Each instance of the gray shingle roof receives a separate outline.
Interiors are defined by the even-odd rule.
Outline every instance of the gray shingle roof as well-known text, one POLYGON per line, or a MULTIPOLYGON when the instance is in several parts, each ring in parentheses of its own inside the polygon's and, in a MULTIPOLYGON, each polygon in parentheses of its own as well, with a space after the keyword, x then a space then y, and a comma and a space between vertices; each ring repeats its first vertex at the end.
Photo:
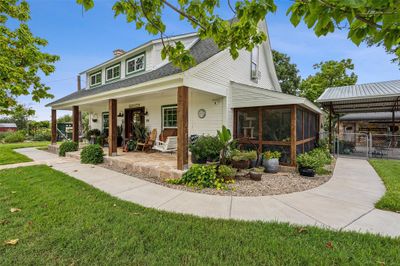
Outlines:
POLYGON ((400 80, 394 80, 392 81, 388 81, 371 83, 361 84, 349 86, 335 87, 327 88, 323 94, 318 98, 317 102, 328 102, 341 100, 346 99, 352 99, 369 98, 383 96, 396 95, 400 95, 400 80))
MULTIPOLYGON (((46 105, 46 106, 51 106, 55 104, 59 104, 70 100, 74 100, 85 97, 109 91, 116 90, 127 87, 168 76, 182 72, 182 70, 173 66, 171 62, 161 67, 152 71, 140 75, 127 78, 111 83, 102 85, 93 89, 87 89, 74 92, 66 96, 56 100, 46 105)), ((205 40, 200 40, 189 50, 195 59, 197 64, 201 63, 221 51, 216 44, 212 39, 207 39, 205 40)))
POLYGON ((0 123, 0 128, 15 128, 17 127, 15 123, 0 123))
MULTIPOLYGON (((340 120, 343 121, 391 121, 392 119, 392 112, 379 112, 377 113, 357 113, 347 114, 341 117, 340 120)), ((396 111, 395 113, 395 117, 396 121, 400 120, 400 111, 396 111)))

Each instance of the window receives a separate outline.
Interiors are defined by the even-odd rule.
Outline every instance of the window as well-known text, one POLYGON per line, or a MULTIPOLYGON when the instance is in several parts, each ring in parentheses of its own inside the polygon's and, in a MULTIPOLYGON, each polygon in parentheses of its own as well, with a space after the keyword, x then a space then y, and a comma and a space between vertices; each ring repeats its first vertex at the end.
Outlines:
POLYGON ((251 78, 254 79, 258 79, 258 71, 259 53, 259 47, 257 46, 255 47, 254 47, 251 53, 251 78))
POLYGON ((248 109, 244 110, 239 110, 237 113, 237 127, 236 131, 237 133, 237 137, 242 138, 248 138, 252 140, 258 140, 259 136, 259 113, 257 109, 248 109))
POLYGON ((177 126, 177 106, 175 105, 171 106, 163 106, 162 109, 162 124, 163 128, 176 128, 177 126))
POLYGON ((285 141, 289 142, 291 137, 291 109, 287 108, 283 108, 281 109, 269 109, 263 110, 263 126, 262 130, 263 136, 263 140, 268 141, 285 141))
POLYGON ((108 81, 119 78, 120 76, 120 64, 109 67, 109 68, 106 69, 106 81, 108 81))
POLYGON ((142 54, 141 55, 131 58, 126 61, 126 73, 128 74, 132 74, 140 71, 145 69, 145 64, 144 59, 145 61, 145 56, 146 55, 142 54))
POLYGON ((90 86, 95 86, 101 84, 102 80, 102 72, 100 71, 96 73, 90 75, 90 86))
POLYGON ((107 112, 103 112, 102 114, 103 120, 102 118, 103 130, 103 134, 107 136, 108 136, 109 126, 109 113, 107 112))

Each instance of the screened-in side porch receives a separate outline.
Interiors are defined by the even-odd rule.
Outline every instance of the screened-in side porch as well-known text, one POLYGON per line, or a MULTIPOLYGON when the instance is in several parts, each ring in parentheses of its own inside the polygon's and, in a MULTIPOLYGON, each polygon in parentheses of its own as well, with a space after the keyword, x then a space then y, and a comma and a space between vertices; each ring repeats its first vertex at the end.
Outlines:
POLYGON ((314 148, 318 140, 320 124, 320 114, 301 105, 292 104, 294 105, 265 106, 246 108, 234 108, 234 135, 244 146, 248 145, 250 149, 256 147, 259 152, 272 151, 279 151, 282 155, 280 159, 281 164, 286 165, 295 166, 297 155, 310 150, 314 148))

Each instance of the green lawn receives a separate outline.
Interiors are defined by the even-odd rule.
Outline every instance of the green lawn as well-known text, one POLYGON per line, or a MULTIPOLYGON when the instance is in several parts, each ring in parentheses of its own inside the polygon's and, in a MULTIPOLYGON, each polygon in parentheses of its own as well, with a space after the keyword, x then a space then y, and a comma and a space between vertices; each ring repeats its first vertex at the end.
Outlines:
POLYGON ((13 150, 13 149, 30 147, 43 147, 49 145, 49 141, 42 141, 38 142, 27 142, 11 144, 0 144, 0 165, 27 162, 33 161, 31 159, 25 156, 14 151, 13 150))
POLYGON ((382 179, 386 187, 386 192, 384 196, 375 204, 376 208, 393 211, 400 212, 400 161, 394 160, 370 160, 371 165, 372 165, 382 179))
POLYGON ((312 227, 301 229, 285 224, 205 219, 153 210, 116 199, 80 181, 45 166, 33 166, 0 171, 0 242, 12 239, 20 239, 16 246, 0 244, 0 265, 42 265, 46 264, 79 265, 202 265, 206 264, 219 265, 351 265, 400 265, 400 240, 362 234, 330 231, 312 227), (11 213, 9 208, 21 208, 20 212, 11 213))

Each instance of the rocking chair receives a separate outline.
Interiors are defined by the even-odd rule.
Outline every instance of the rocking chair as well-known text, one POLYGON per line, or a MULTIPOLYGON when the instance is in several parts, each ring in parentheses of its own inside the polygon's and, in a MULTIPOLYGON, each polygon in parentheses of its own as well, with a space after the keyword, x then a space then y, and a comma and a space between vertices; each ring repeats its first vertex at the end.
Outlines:
POLYGON ((143 151, 148 150, 152 148, 156 140, 157 136, 157 129, 153 129, 152 131, 144 143, 142 142, 138 142, 136 148, 136 150, 139 150, 139 147, 141 147, 141 151, 143 151))

